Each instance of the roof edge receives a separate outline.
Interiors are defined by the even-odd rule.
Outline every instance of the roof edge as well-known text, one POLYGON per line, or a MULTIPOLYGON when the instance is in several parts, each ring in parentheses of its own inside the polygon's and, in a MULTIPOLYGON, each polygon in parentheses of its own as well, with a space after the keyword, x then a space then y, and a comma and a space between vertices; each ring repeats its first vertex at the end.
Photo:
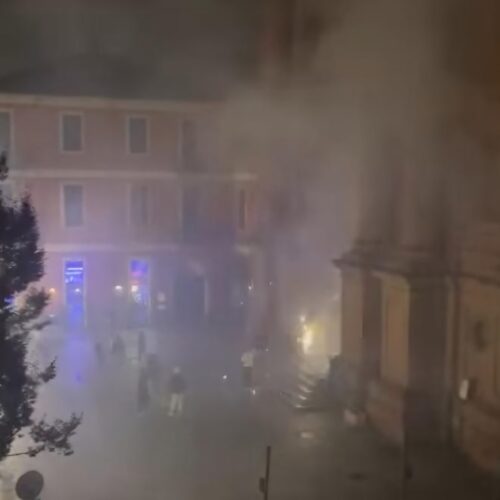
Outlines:
POLYGON ((0 93, 0 102, 4 104, 41 106, 64 107, 73 107, 87 109, 114 109, 152 111, 167 111, 190 112, 209 111, 214 108, 224 100, 207 99, 202 101, 194 100, 137 99, 131 98, 130 99, 106 97, 74 96, 61 96, 14 93, 0 93))

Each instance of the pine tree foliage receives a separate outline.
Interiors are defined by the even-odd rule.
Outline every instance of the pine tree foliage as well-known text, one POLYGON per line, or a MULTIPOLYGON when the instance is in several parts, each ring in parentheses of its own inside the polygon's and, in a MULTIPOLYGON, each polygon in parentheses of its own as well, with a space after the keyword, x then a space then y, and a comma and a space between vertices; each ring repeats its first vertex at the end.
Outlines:
MULTIPOLYGON (((0 192, 0 460, 8 456, 14 441, 26 431, 34 443, 25 452, 33 456, 45 450, 63 453, 67 455, 72 453, 70 441, 81 421, 82 417, 74 414, 66 421, 58 419, 51 424, 44 419, 38 422, 32 420, 39 387, 53 379, 57 373, 55 361, 42 368, 28 361, 28 350, 30 335, 33 331, 43 329, 48 322, 40 318, 49 300, 49 294, 33 285, 44 275, 44 252, 39 246, 39 236, 36 216, 30 198, 26 195, 15 204, 0 192), (19 301, 13 299, 20 296, 19 301)), ((6 156, 0 156, 0 181, 5 183, 8 173, 6 156)))

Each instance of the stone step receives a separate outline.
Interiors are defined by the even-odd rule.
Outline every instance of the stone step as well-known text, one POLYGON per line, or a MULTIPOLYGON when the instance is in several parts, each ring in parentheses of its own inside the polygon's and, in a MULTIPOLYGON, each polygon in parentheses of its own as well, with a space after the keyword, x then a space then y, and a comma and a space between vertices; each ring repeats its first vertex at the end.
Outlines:
POLYGON ((320 411, 329 408, 329 399, 325 391, 322 380, 310 374, 300 371, 294 383, 290 384, 290 390, 279 390, 280 399, 295 410, 306 411, 320 411))

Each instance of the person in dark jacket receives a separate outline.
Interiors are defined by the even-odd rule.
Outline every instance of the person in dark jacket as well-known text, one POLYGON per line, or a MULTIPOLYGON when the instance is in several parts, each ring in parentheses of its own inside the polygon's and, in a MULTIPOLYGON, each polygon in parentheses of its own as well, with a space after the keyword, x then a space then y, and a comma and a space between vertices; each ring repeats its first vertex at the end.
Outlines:
POLYGON ((146 351, 146 337, 144 331, 139 331, 138 336, 138 342, 137 346, 138 350, 138 360, 139 364, 141 364, 145 355, 146 351))
POLYGON ((125 344, 120 334, 118 334, 114 336, 114 337, 111 344, 111 352, 114 357, 120 361, 122 361, 125 357, 126 353, 126 349, 125 344))
POLYGON ((180 367, 175 367, 169 381, 170 402, 169 407, 169 416, 180 416, 183 414, 184 404, 184 397, 187 387, 185 379, 181 372, 180 367))

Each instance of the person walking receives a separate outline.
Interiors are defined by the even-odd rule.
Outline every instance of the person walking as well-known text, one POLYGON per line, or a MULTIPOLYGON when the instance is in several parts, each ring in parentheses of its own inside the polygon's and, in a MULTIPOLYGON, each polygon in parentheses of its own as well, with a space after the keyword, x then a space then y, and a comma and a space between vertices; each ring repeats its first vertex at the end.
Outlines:
POLYGON ((116 334, 113 339, 111 343, 111 352, 114 357, 121 362, 125 357, 126 353, 126 349, 125 344, 120 334, 116 334))
POLYGON ((96 340, 94 344, 94 349, 96 358, 99 365, 104 365, 105 359, 105 355, 102 344, 100 340, 96 340))
POLYGON ((169 416, 180 416, 183 414, 184 406, 184 398, 187 386, 184 376, 183 376, 179 367, 175 367, 169 381, 170 400, 169 407, 169 416))
POLYGON ((148 374, 148 379, 150 391, 151 398, 155 399, 159 402, 161 406, 165 406, 163 395, 164 391, 162 391, 164 385, 162 384, 163 380, 162 368, 160 360, 156 353, 149 353, 146 357, 146 363, 145 363, 148 374))
POLYGON ((144 331, 140 330, 138 334, 138 341, 137 345, 138 355, 138 363, 141 364, 145 355, 146 351, 146 337, 144 331))
POLYGON ((253 373, 255 357, 255 349, 249 349, 243 353, 241 358, 242 370, 242 379, 244 387, 250 389, 253 387, 253 373))

